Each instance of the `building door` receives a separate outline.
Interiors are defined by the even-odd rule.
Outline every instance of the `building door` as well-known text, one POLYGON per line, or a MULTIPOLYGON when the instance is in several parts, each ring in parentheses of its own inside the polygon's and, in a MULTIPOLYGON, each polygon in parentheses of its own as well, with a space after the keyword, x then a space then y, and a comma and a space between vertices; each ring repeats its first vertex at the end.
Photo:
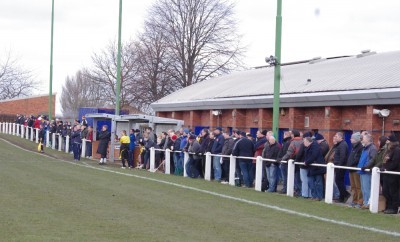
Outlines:
MULTIPOLYGON (((344 139, 346 142, 348 146, 348 150, 350 154, 350 152, 352 147, 351 142, 350 140, 353 133, 353 131, 351 130, 343 130, 344 138, 344 139)), ((345 178, 345 182, 346 186, 349 186, 350 184, 349 173, 347 169, 346 171, 345 178)))
POLYGON ((256 138, 257 133, 258 129, 259 128, 250 128, 250 133, 254 139, 255 138, 256 138))
POLYGON ((278 131, 279 137, 278 141, 281 145, 283 141, 284 132, 289 131, 289 129, 287 128, 280 128, 278 131))
POLYGON ((195 135, 199 135, 204 128, 209 129, 209 126, 195 126, 195 131, 194 129, 195 135))
POLYGON ((392 131, 392 134, 395 135, 398 140, 400 140, 400 131, 392 131))

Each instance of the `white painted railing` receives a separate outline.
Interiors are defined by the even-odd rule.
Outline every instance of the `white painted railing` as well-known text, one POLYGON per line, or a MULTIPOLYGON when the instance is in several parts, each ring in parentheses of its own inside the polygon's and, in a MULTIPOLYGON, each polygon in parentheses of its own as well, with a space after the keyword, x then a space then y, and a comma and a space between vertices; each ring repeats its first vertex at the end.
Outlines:
MULTIPOLYGON (((256 191, 261 191, 262 175, 265 161, 279 163, 275 160, 265 159, 259 156, 255 158, 253 157, 239 157, 223 155, 218 155, 207 152, 205 155, 205 170, 204 179, 210 182, 211 178, 212 156, 230 158, 229 180, 229 184, 235 186, 236 158, 253 160, 256 159, 256 165, 255 188, 256 191)), ((371 213, 378 213, 378 208, 380 185, 380 174, 400 175, 400 172, 381 171, 376 166, 372 169, 367 169, 364 171, 372 173, 371 180, 371 186, 370 205, 369 209, 371 213)), ((360 168, 341 166, 337 166, 331 163, 326 164, 310 164, 313 166, 326 167, 325 203, 332 204, 334 177, 335 169, 341 169, 359 171, 360 168)), ((38 140, 39 130, 31 128, 31 132, 28 131, 29 129, 23 125, 17 125, 10 123, 2 122, 0 125, 0 131, 4 134, 17 135, 23 138, 29 139, 29 132, 31 135, 30 140, 33 141, 33 132, 36 131, 36 143, 38 140)), ((165 174, 170 174, 171 161, 170 157, 171 153, 181 153, 181 151, 172 151, 168 149, 165 150, 161 149, 150 148, 150 172, 155 172, 155 151, 165 152, 165 174)), ((293 197, 294 192, 295 165, 304 165, 304 163, 295 162, 291 160, 288 161, 281 161, 281 163, 287 163, 288 167, 287 182, 287 196, 293 197)), ((187 177, 186 166, 189 159, 189 153, 184 151, 184 159, 183 166, 184 177, 187 177)), ((65 152, 69 153, 70 136, 66 136, 65 145, 65 152)), ((86 140, 82 139, 82 156, 84 157, 86 153, 86 140)), ((58 139, 59 146, 57 150, 62 151, 63 138, 59 134, 58 139)), ((52 148, 55 149, 55 144, 56 134, 52 133, 52 148)), ((49 131, 46 131, 46 143, 48 147, 50 143, 49 131)))

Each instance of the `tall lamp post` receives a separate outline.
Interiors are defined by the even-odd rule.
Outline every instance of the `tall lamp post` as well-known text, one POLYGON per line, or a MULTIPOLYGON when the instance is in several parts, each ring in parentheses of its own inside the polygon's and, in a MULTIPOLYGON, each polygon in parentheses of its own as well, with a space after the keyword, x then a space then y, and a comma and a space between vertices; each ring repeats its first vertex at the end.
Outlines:
POLYGON ((49 111, 48 116, 49 114, 49 120, 52 120, 52 88, 53 70, 53 40, 54 14, 54 0, 52 0, 52 7, 51 26, 51 43, 50 62, 50 71, 49 90, 49 111))
POLYGON ((117 65, 117 73, 116 92, 116 104, 115 115, 119 115, 120 113, 120 99, 121 79, 121 36, 122 16, 122 0, 120 0, 119 3, 119 19, 118 38, 118 46, 117 65))
POLYGON ((279 117, 280 95, 280 89, 281 67, 280 65, 281 61, 281 48, 282 26, 282 0, 277 0, 277 8, 276 25, 275 48, 274 82, 274 89, 273 112, 273 131, 275 136, 278 141, 279 138, 279 117))
MULTIPOLYGON (((119 16, 118 37, 118 44, 117 65, 117 72, 116 93, 116 99, 115 116, 120 115, 120 100, 121 80, 121 36, 122 16, 122 0, 120 0, 119 3, 119 16)), ((111 162, 114 162, 114 151, 115 143, 114 139, 116 131, 116 120, 117 116, 112 119, 111 132, 111 138, 112 136, 111 142, 110 155, 109 157, 111 162)))

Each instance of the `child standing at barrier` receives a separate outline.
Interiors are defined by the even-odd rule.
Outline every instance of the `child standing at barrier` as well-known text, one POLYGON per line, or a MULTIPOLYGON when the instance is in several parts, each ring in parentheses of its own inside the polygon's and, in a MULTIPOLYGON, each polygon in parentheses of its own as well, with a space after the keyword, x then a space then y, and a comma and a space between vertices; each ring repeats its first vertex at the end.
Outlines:
MULTIPOLYGON (((126 160, 128 160, 129 149, 130 141, 130 137, 126 135, 126 130, 122 130, 121 134, 120 143, 120 156, 122 164, 122 167, 120 167, 124 169, 126 168, 125 163, 126 160)), ((129 163, 129 168, 133 167, 130 164, 129 163)))
POLYGON ((43 124, 40 124, 39 137, 39 143, 38 150, 40 153, 44 153, 43 144, 43 139, 45 132, 44 133, 44 128, 43 124))

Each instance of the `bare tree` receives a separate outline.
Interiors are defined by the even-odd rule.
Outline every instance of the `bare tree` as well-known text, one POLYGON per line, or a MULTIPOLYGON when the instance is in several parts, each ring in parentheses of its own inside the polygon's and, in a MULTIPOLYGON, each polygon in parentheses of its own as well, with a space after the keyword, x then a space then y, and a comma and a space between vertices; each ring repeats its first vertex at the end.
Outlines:
POLYGON ((168 44, 168 54, 174 69, 174 77, 180 87, 185 87, 204 80, 208 78, 229 72, 241 66, 240 59, 244 50, 241 46, 240 41, 241 37, 237 33, 237 24, 234 17, 234 4, 230 3, 226 0, 159 0, 149 9, 149 16, 145 22, 146 27, 156 33, 163 33, 168 44))
POLYGON ((102 95, 103 91, 101 86, 97 85, 90 80, 85 73, 88 71, 82 70, 76 73, 75 77, 67 77, 65 83, 62 88, 62 91, 60 99, 61 106, 63 111, 63 115, 67 117, 78 117, 78 109, 81 107, 101 107, 104 105, 104 101, 102 101, 102 95))
POLYGON ((138 103, 141 110, 147 113, 151 112, 149 105, 154 102, 171 93, 177 89, 177 84, 174 83, 175 79, 173 73, 174 70, 172 65, 173 61, 171 57, 168 54, 167 43, 164 34, 161 32, 156 32, 152 31, 146 27, 144 33, 139 36, 139 41, 136 45, 135 51, 137 55, 139 68, 137 86, 135 90, 135 94, 137 97, 138 103))
POLYGON ((33 91, 38 89, 39 83, 33 80, 32 72, 23 68, 19 64, 17 59, 12 58, 10 52, 9 52, 4 60, 0 60, 0 100, 7 99, 31 95, 33 91))
MULTIPOLYGON (((92 80, 97 85, 101 87, 103 92, 101 98, 106 103, 110 105, 115 105, 117 74, 117 47, 115 43, 110 43, 105 50, 101 51, 100 54, 95 53, 92 58, 94 67, 89 70, 87 74, 88 78, 92 80)), ((136 87, 136 80, 138 71, 138 67, 136 63, 137 58, 133 50, 134 43, 132 41, 131 43, 127 43, 122 46, 121 61, 121 89, 120 96, 121 108, 132 106, 134 106, 137 100, 133 91, 136 87)))

